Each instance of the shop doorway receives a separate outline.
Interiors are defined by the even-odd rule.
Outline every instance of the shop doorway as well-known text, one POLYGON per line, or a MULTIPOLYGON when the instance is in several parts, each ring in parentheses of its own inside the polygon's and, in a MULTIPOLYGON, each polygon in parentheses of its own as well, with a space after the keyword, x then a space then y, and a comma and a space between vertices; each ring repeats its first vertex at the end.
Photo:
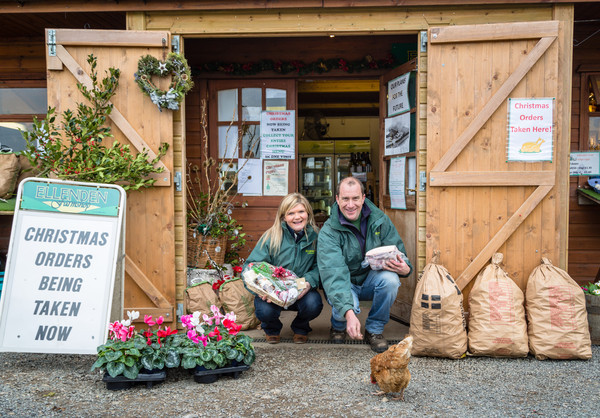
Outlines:
MULTIPOLYGON (((342 178, 351 174, 363 180, 366 195, 393 219, 416 266, 416 240, 415 187, 411 186, 412 206, 399 210, 391 208, 387 187, 390 155, 384 158, 384 125, 387 115, 387 79, 382 79, 394 68, 413 61, 410 71, 416 67, 417 35, 384 35, 386 36, 310 37, 288 38, 186 39, 185 55, 195 72, 196 89, 186 98, 186 150, 188 162, 199 160, 202 144, 197 114, 200 110, 200 102, 205 99, 209 100, 208 112, 218 112, 218 94, 213 86, 220 85, 242 89, 261 82, 265 86, 275 82, 292 82, 295 89, 288 108, 296 110, 295 155, 289 171, 288 192, 298 191, 306 195, 313 206, 318 224, 322 225, 330 215, 337 184, 342 178)), ((242 221, 248 236, 246 250, 242 257, 247 256, 263 232, 272 224, 277 208, 277 204, 263 205, 265 197, 249 197, 259 205, 234 211, 236 219, 242 221)), ((408 323, 410 303, 392 316, 408 323)), ((218 127, 211 122, 211 143, 215 147, 218 127)), ((406 301, 411 300, 413 286, 407 286, 406 301)))

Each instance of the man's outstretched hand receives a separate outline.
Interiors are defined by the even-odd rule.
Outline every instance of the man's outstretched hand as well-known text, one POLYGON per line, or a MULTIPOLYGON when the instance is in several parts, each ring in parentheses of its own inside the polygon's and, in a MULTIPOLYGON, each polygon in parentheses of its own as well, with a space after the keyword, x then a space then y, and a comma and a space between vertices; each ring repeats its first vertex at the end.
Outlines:
POLYGON ((349 336, 353 339, 357 339, 362 340, 363 336, 361 332, 361 326, 360 322, 352 309, 351 309, 346 312, 345 316, 347 323, 347 332, 349 336))

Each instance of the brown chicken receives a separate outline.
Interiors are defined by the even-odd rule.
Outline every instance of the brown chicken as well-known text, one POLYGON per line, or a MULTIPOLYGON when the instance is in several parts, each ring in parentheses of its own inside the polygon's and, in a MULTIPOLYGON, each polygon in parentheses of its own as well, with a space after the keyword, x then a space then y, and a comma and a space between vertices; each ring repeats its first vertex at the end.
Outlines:
POLYGON ((380 396, 389 393, 399 393, 399 397, 391 397, 394 399, 404 400, 404 391, 410 382, 411 376, 408 366, 410 360, 413 337, 409 335, 403 340, 397 344, 390 347, 384 352, 376 355, 370 360, 371 370, 371 382, 379 384, 380 391, 373 393, 380 396))

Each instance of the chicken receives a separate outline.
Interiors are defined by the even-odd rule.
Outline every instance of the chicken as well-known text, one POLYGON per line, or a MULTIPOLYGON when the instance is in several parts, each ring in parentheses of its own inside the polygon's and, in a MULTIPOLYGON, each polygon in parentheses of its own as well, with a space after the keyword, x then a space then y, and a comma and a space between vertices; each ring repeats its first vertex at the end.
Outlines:
POLYGON ((389 393, 399 393, 399 397, 391 397, 394 399, 404 400, 404 391, 410 381, 411 375, 407 365, 410 361, 413 337, 409 335, 399 343, 390 347, 384 352, 376 355, 370 360, 371 370, 371 382, 379 384, 380 391, 373 393, 380 396, 389 393))

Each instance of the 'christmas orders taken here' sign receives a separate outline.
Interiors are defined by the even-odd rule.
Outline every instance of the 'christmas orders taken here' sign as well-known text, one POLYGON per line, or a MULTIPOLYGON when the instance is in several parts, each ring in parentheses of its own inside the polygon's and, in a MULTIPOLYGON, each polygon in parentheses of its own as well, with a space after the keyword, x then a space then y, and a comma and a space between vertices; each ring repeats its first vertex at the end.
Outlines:
POLYGON ((18 205, 13 222, 5 281, 0 304, 0 350, 19 352, 95 354, 97 346, 105 342, 112 298, 119 240, 125 207, 125 192, 120 186, 31 178, 23 181, 19 187, 17 198, 18 205))

